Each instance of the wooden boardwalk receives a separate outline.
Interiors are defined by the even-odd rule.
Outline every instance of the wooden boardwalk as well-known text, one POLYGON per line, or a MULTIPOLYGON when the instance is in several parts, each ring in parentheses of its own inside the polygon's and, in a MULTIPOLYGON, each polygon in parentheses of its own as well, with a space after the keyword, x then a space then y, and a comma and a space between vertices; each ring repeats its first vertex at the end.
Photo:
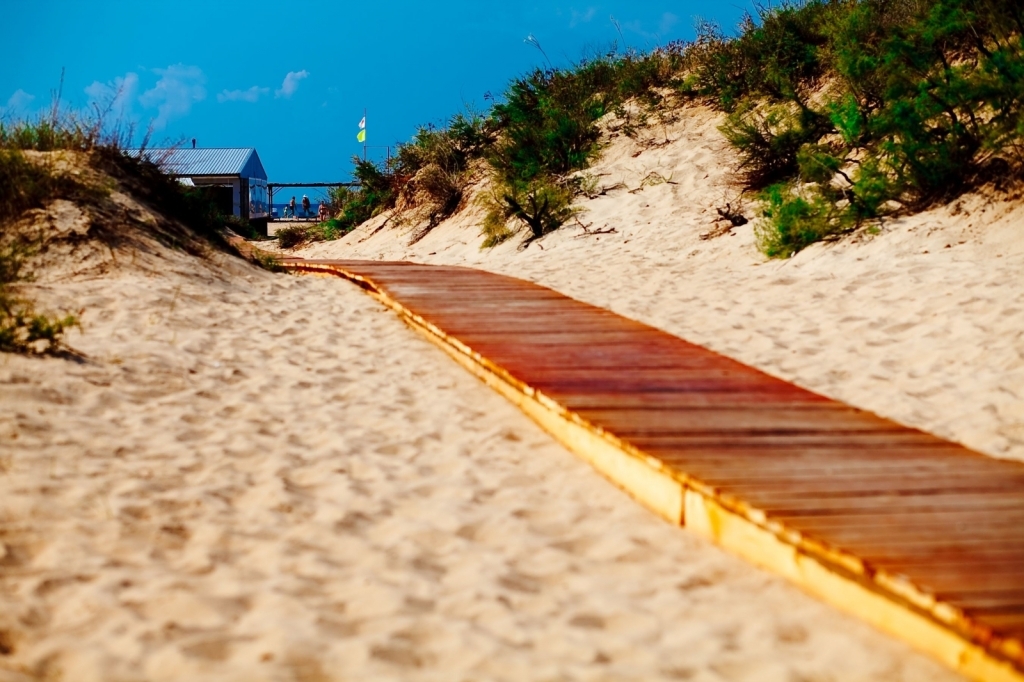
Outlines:
POLYGON ((668 334, 525 281, 471 269, 401 263, 285 259, 284 266, 295 271, 340 275, 364 287, 471 371, 513 401, 563 443, 660 515, 708 536, 737 553, 794 581, 807 591, 911 643, 977 680, 1024 680, 1024 464, 998 460, 810 392, 668 334))

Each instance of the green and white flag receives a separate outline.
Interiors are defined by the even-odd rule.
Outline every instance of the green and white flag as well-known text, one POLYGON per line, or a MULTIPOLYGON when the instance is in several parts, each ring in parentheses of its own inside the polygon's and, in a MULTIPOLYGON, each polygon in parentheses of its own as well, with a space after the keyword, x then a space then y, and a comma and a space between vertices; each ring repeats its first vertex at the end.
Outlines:
POLYGON ((360 120, 359 125, 360 131, 357 135, 357 140, 360 142, 365 143, 366 139, 366 118, 365 116, 360 120))

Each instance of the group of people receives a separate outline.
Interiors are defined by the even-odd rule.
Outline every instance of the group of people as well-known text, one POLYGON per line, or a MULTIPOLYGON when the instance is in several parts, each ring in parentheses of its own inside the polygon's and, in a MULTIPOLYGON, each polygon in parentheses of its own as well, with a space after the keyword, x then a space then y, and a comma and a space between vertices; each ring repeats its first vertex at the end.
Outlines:
MULTIPOLYGON (((296 199, 294 195, 284 209, 284 217, 296 218, 296 199)), ((325 221, 329 218, 328 209, 326 204, 322 199, 319 205, 317 220, 321 222, 325 221)), ((303 195, 301 202, 303 217, 309 217, 311 205, 307 195, 303 195)))

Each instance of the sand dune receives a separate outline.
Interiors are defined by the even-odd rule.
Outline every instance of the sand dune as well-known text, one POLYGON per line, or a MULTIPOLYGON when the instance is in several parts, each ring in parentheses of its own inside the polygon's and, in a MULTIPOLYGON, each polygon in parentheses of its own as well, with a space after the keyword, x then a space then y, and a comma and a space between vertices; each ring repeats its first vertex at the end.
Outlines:
POLYGON ((716 129, 722 118, 709 110, 686 108, 677 122, 648 130, 640 140, 614 136, 592 172, 610 192, 580 204, 588 210, 580 219, 592 234, 572 224, 519 251, 520 238, 490 250, 479 250, 480 210, 473 207, 437 227, 421 241, 408 245, 417 227, 378 229, 384 215, 339 241, 317 244, 295 253, 312 257, 409 259, 424 262, 466 264, 529 279, 691 340, 818 392, 964 444, 992 456, 1024 460, 1024 273, 1024 204, 1019 197, 970 195, 950 206, 891 221, 840 243, 817 245, 785 261, 767 261, 755 248, 752 223, 726 231, 715 210, 729 202, 753 219, 756 207, 745 205, 729 169, 735 166, 733 153, 716 129))
MULTIPOLYGON (((0 356, 0 681, 259 680, 743 680, 930 681, 959 679, 939 665, 645 511, 556 444, 516 410, 356 288, 338 280, 272 275, 217 254, 208 263, 150 244, 147 251, 117 254, 116 264, 41 277, 35 291, 46 305, 83 309, 84 332, 70 339, 86 360, 0 356)), ((652 298, 638 316, 660 310, 656 296, 672 294, 670 276, 625 280, 645 270, 640 262, 590 291, 601 267, 596 260, 571 292, 605 298, 623 310, 652 298)), ((551 275, 555 261, 526 254, 534 273, 551 275)), ((617 247, 601 251, 609 258, 642 260, 642 252, 617 247)), ((574 244, 569 232, 550 251, 574 244)))

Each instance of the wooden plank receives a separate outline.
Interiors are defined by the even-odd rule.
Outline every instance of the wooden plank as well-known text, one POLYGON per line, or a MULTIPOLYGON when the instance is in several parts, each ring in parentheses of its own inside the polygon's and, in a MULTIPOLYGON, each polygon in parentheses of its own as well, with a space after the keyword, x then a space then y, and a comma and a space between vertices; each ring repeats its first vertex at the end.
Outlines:
MULTIPOLYGON (((772 433, 798 431, 904 431, 900 425, 864 412, 830 403, 820 403, 806 406, 782 407, 763 402, 727 408, 721 406, 693 407, 683 410, 618 409, 610 410, 580 409, 576 412, 592 423, 611 430, 626 438, 643 435, 658 436, 683 435, 710 432, 767 432, 772 433)), ((706 372, 666 372, 667 377, 692 376, 706 377, 706 372)))
MULTIPOLYGON (((662 436, 658 435, 635 436, 629 439, 631 443, 667 461, 673 460, 680 452, 728 446, 737 451, 755 452, 759 448, 777 449, 788 445, 797 449, 812 447, 835 447, 862 448, 886 446, 917 447, 930 447, 939 441, 934 436, 908 430, 904 431, 850 432, 838 439, 826 433, 749 434, 741 433, 730 435, 728 443, 724 443, 721 437, 703 434, 662 436)), ((745 385, 737 382, 735 387, 740 388, 745 385)))
POLYGON ((571 299, 536 284, 466 268, 378 262, 288 260, 285 267, 308 272, 335 273, 353 280, 394 310, 466 368, 514 402, 552 434, 666 519, 687 525, 757 563, 781 573, 823 599, 913 643, 974 679, 1024 681, 1024 465, 986 458, 938 438, 833 401, 655 329, 571 299))

